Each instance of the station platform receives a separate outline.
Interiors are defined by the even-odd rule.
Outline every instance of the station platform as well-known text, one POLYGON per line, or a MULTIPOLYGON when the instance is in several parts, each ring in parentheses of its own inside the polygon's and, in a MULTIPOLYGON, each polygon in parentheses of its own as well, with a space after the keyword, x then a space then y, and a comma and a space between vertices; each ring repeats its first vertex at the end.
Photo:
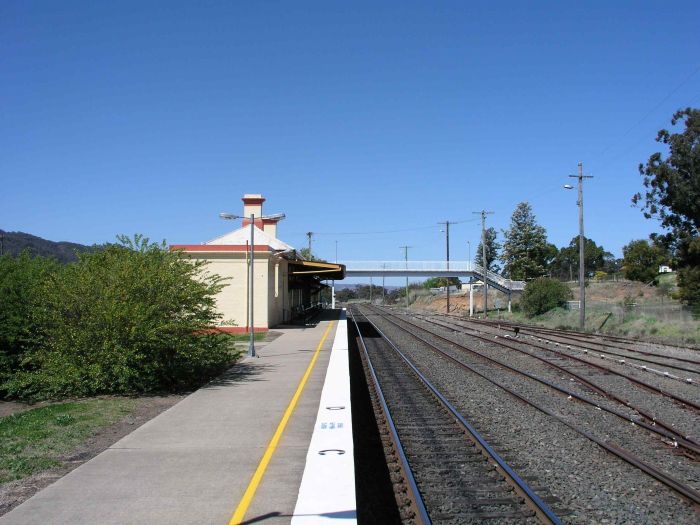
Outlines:
POLYGON ((192 394, 0 518, 1 525, 36 524, 249 524, 255 523, 304 525, 313 523, 356 524, 355 489, 348 360, 347 327, 343 310, 326 310, 313 326, 274 329, 283 335, 259 348, 259 358, 245 358, 222 376, 192 394))

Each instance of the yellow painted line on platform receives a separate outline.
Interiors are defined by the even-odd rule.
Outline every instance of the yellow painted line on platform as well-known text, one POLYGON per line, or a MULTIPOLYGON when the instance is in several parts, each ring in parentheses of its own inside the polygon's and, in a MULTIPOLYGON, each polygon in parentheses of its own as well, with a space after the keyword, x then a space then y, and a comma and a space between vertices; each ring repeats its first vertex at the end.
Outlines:
POLYGON ((331 321, 325 331, 305 372, 266 450, 246 490, 229 522, 229 525, 237 525, 241 523, 250 505, 270 461, 274 453, 288 422, 303 391, 321 350, 335 322, 331 321))

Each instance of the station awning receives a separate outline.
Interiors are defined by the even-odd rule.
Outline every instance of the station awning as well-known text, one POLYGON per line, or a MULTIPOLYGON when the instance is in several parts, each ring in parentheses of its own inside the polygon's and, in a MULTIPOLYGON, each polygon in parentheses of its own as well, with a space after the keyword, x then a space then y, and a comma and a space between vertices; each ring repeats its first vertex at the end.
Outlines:
POLYGON ((345 276, 345 266, 341 264, 315 261, 289 260, 289 274, 298 276, 305 275, 319 278, 325 280, 342 280, 345 276))

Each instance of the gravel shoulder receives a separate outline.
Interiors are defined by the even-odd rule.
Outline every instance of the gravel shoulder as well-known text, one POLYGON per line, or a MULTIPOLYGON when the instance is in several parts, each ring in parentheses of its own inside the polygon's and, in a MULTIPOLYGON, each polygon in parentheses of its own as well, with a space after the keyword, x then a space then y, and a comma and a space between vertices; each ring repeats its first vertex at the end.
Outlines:
MULTIPOLYGON (((372 316, 377 323, 451 399, 486 437, 497 443, 496 448, 526 478, 548 489, 561 503, 553 505, 555 512, 560 511, 566 523, 697 523, 697 515, 690 504, 642 472, 608 453, 591 441, 555 420, 517 401, 485 380, 455 368, 379 317, 372 316)), ((468 358, 482 373, 514 388, 522 395, 539 401, 564 418, 584 425, 603 440, 621 443, 638 453, 645 453, 645 458, 693 484, 697 483, 698 473, 697 465, 674 455, 657 440, 610 416, 572 402, 563 396, 553 396, 540 386, 516 378, 496 367, 468 358)), ((487 345, 474 343, 480 350, 509 355, 487 345)), ((510 353, 509 357, 524 366, 528 358, 515 356, 510 353)), ((540 364, 538 374, 550 375, 540 364)), ((549 377, 555 381, 563 378, 549 377)))

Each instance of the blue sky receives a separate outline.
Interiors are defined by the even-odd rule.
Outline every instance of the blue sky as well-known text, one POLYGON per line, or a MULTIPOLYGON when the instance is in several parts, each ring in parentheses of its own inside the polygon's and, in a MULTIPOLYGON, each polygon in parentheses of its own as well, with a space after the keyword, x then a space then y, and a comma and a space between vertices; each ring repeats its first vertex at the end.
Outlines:
POLYGON ((576 194, 561 188, 580 161, 595 178, 586 185, 586 234, 617 255, 630 239, 643 238, 659 227, 630 206, 630 196, 642 187, 637 165, 658 149, 653 139, 677 108, 700 105, 699 2, 113 2, 19 2, 0 3, 0 228, 88 244, 113 240, 116 234, 138 232, 173 243, 199 243, 224 233, 232 224, 218 220, 219 211, 240 212, 242 193, 262 193, 267 199, 265 212, 286 212, 278 236, 296 247, 304 247, 306 231, 314 231, 314 252, 332 261, 337 240, 339 260, 402 258, 401 245, 410 244, 409 258, 428 260, 444 257, 444 239, 438 221, 465 221, 451 228, 451 258, 466 260, 469 240, 473 254, 479 239, 478 209, 492 210, 487 223, 504 230, 517 203, 528 199, 552 242, 562 247, 577 233, 576 194))

